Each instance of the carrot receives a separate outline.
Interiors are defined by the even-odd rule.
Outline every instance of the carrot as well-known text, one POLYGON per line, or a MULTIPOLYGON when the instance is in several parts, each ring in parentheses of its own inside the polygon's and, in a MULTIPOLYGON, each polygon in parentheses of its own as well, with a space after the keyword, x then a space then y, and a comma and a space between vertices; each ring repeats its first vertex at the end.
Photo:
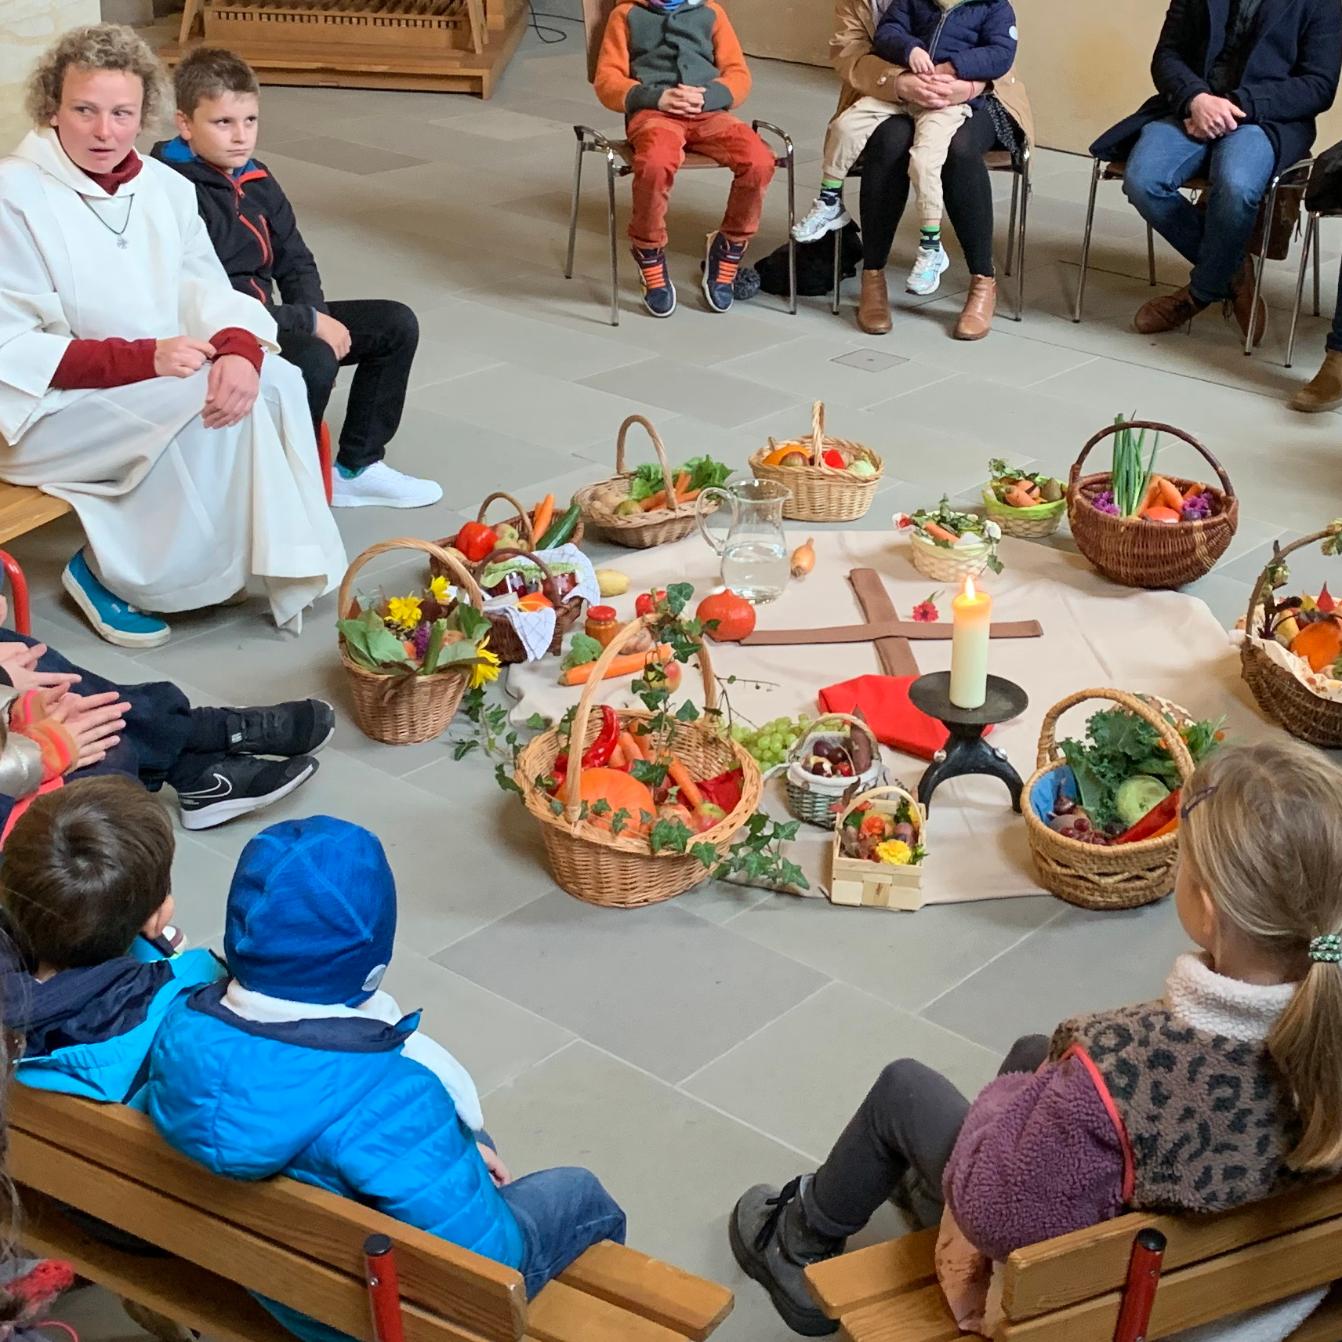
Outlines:
POLYGON ((693 810, 697 811, 705 799, 703 793, 688 773, 683 763, 673 756, 667 755, 662 758, 667 765, 669 777, 674 785, 679 788, 682 800, 693 810))
POLYGON ((689 473, 682 471, 673 482, 673 501, 680 498, 689 485, 691 477, 689 473))
POLYGON ((1018 484, 1006 493, 1005 502, 1009 507, 1023 508, 1036 506, 1036 498, 1018 484))
POLYGON ((957 533, 934 522, 929 521, 922 524, 922 529, 932 538, 945 541, 954 544, 959 538, 957 533))
POLYGON ((623 750, 631 766, 635 761, 646 759, 645 753, 636 738, 629 731, 625 730, 619 734, 618 747, 623 750))
POLYGON ((676 503, 672 504, 664 490, 644 500, 641 506, 643 510, 648 511, 659 508, 671 508, 697 499, 701 490, 690 490, 680 494, 678 489, 676 503))
MULTIPOLYGON (((666 663, 673 658, 673 650, 669 645, 661 644, 654 651, 617 656, 606 669, 603 680, 641 673, 651 662, 666 663)), ((561 683, 568 686, 585 684, 590 680, 596 661, 572 667, 563 673, 561 683)))
POLYGON ((1177 486, 1163 477, 1156 477, 1155 482, 1158 488, 1159 502, 1177 512, 1181 511, 1183 498, 1177 486))
POLYGON ((538 542, 552 522, 555 506, 555 496, 550 492, 536 507, 532 520, 532 529, 538 542))
POLYGON ((1144 514, 1147 508, 1158 504, 1160 499, 1160 477, 1153 476, 1149 482, 1145 493, 1138 509, 1138 514, 1144 514))
POLYGON ((649 496, 641 502, 641 506, 642 510, 649 511, 667 506, 667 492, 663 489, 649 496))
POLYGON ((613 749, 608 762, 610 767, 620 769, 624 769, 629 767, 630 762, 621 748, 618 744, 613 749))
POLYGON ((1205 492, 1206 487, 1202 483, 1194 482, 1185 490, 1182 496, 1182 501, 1190 501, 1205 492))
POLYGON ((1181 521, 1181 513, 1171 508, 1158 504, 1153 504, 1142 510, 1141 517, 1154 523, 1171 524, 1181 521))

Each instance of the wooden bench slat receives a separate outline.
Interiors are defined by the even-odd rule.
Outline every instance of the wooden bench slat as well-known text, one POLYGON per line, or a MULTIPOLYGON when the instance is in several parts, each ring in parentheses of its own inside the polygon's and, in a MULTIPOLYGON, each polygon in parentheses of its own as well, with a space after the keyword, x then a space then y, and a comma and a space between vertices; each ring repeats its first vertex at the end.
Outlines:
POLYGON ((232 1282, 178 1258, 152 1258, 127 1252, 95 1239, 64 1216, 54 1201, 27 1188, 23 1195, 22 1243, 28 1250, 70 1262, 77 1272, 121 1296, 126 1297, 209 1336, 213 1342, 293 1342, 293 1337, 252 1296, 232 1282))
POLYGON ((935 1280, 934 1253, 938 1231, 932 1229, 904 1236, 812 1265, 806 1269, 806 1278, 816 1301, 829 1318, 837 1318, 887 1297, 920 1288, 935 1280))
POLYGON ((49 523, 73 511, 70 504, 64 500, 43 493, 36 488, 0 483, 0 545, 6 542, 49 523))
MULTIPOLYGON (((199 1267, 223 1275, 250 1290, 256 1290, 356 1338, 371 1342, 371 1319, 363 1275, 346 1274, 280 1244, 265 1239, 96 1164, 71 1162, 59 1149, 24 1131, 10 1130, 9 1173, 17 1185, 38 1190, 161 1247, 199 1267)), ((447 1321, 403 1299, 402 1314, 405 1342, 495 1342, 496 1334, 490 1336, 447 1321)))
MULTIPOLYGON (((1161 1276, 1147 1337, 1153 1341, 1225 1316, 1279 1300, 1332 1281, 1342 1263, 1342 1219, 1306 1227, 1161 1276)), ((1007 1323, 998 1333, 999 1342, 1111 1342, 1122 1295, 1116 1291, 1031 1320, 1007 1323)))
POLYGON ((972 1342, 973 1335, 961 1333, 951 1313, 939 1286, 934 1283, 845 1313, 842 1318, 842 1330, 852 1342, 972 1342))
POLYGON ((1289 1337, 1288 1342, 1337 1342, 1342 1336, 1342 1292, 1335 1288, 1330 1295, 1306 1322, 1289 1337))
MULTIPOLYGON (((394 1240, 402 1298, 455 1321, 492 1342, 513 1342, 523 1331, 526 1307, 524 1284, 516 1271, 332 1193, 284 1178, 249 1183, 216 1176, 166 1145, 146 1116, 119 1106, 99 1105, 15 1084, 9 1091, 9 1124, 15 1133, 27 1133, 183 1203, 204 1205, 216 1217, 246 1229, 250 1233, 293 1248, 343 1274, 363 1276, 362 1243, 367 1234, 382 1232, 394 1240)), ((26 1181, 48 1193, 39 1169, 26 1181)), ((75 1206, 83 1206, 77 1196, 56 1195, 75 1206)), ((178 1253, 180 1245, 170 1240, 162 1246, 178 1253)), ((124 1225, 115 1215, 105 1218, 124 1225)), ((152 1234, 143 1237, 161 1244, 152 1234)))
POLYGON ((1012 1321, 1025 1320, 1120 1289, 1126 1279, 1132 1243, 1137 1231, 1152 1226, 1166 1236, 1164 1273, 1276 1235, 1342 1215, 1342 1180, 1333 1180, 1227 1212, 1201 1218, 1129 1214, 1077 1232, 1019 1250, 1008 1259, 1003 1286, 1003 1310, 1012 1321))
POLYGON ((661 1324, 632 1315, 620 1307, 578 1290, 562 1281, 556 1280, 546 1285, 528 1306, 527 1335, 541 1342, 683 1342, 683 1335, 661 1324))
POLYGON ((608 1241, 591 1247, 558 1278, 576 1289, 622 1307, 698 1342, 708 1337, 733 1310, 734 1294, 727 1288, 629 1248, 608 1241))

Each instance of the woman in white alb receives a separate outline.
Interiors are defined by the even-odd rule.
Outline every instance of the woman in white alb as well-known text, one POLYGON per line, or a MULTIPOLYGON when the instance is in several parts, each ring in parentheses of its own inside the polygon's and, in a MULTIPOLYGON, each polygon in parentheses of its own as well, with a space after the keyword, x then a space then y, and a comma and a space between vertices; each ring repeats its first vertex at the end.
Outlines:
POLYGON ((102 637, 127 647, 153 647, 169 638, 167 623, 143 612, 178 612, 226 602, 255 577, 263 581, 277 624, 296 623, 305 607, 336 584, 346 566, 342 542, 325 501, 301 373, 278 357, 275 324, 263 306, 233 290, 209 242, 190 182, 132 147, 143 120, 152 120, 164 97, 161 71, 151 51, 130 28, 99 24, 67 33, 40 59, 29 82, 28 108, 36 127, 0 165, 0 479, 39 487, 72 503, 89 541, 63 573, 63 584, 102 637))

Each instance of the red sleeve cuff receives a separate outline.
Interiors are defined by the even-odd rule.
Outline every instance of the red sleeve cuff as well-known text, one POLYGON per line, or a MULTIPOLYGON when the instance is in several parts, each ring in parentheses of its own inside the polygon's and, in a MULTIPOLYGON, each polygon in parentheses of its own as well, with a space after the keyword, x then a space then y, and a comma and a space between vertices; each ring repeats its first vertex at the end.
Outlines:
POLYGON ((154 365, 156 341, 150 338, 134 340, 108 338, 103 340, 75 339, 69 344, 51 380, 51 387, 57 389, 113 388, 156 377, 154 365))
POLYGON ((210 341, 216 352, 216 358, 231 355, 235 355, 244 358, 260 373, 264 353, 257 338, 250 332, 242 328, 225 328, 214 335, 210 341))

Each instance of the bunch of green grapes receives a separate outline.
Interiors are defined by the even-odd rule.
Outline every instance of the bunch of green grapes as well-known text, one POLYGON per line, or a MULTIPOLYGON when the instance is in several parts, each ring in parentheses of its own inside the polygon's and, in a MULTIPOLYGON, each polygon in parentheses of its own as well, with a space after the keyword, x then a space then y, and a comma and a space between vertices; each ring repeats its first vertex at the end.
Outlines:
POLYGON ((731 731, 732 738, 744 747, 761 766, 766 769, 785 762, 791 749, 811 729, 812 721, 806 714, 794 719, 779 717, 754 729, 738 724, 732 726, 731 731))

